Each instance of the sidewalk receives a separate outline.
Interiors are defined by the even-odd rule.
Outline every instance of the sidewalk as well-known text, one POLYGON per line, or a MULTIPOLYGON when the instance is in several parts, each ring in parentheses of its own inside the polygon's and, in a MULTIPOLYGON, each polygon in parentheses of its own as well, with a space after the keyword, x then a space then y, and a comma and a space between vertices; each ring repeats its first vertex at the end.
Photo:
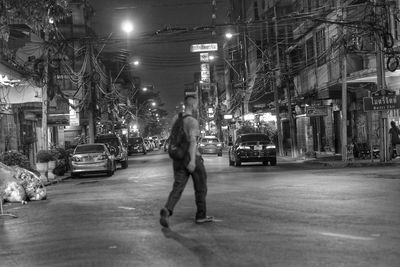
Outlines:
POLYGON ((282 157, 278 156, 278 161, 291 162, 295 162, 309 164, 320 164, 321 166, 328 167, 340 168, 349 167, 358 167, 381 166, 393 166, 400 165, 400 157, 387 162, 380 162, 380 159, 357 159, 357 158, 346 161, 348 162, 343 162, 340 154, 335 155, 319 155, 315 158, 293 158, 289 156, 284 156, 282 157))

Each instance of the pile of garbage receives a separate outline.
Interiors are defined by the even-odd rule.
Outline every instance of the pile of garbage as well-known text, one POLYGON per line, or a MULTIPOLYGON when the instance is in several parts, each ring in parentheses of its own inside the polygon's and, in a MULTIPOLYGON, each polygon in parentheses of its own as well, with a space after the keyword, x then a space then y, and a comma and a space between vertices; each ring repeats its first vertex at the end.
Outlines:
POLYGON ((39 176, 32 172, 20 167, 16 166, 8 166, 1 162, 0 163, 0 196, 4 201, 13 202, 23 202, 28 201, 41 200, 46 199, 47 195, 46 187, 41 180, 39 176))

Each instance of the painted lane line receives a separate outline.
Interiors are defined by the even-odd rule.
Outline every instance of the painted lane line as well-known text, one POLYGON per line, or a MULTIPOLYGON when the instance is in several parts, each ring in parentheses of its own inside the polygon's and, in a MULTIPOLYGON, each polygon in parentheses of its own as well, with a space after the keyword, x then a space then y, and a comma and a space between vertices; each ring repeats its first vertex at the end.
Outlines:
POLYGON ((367 237, 358 236, 342 234, 334 233, 324 232, 320 232, 321 235, 334 237, 348 239, 356 240, 371 241, 376 239, 377 238, 367 237))
POLYGON ((121 207, 117 207, 120 209, 130 210, 134 210, 137 208, 129 207, 119 206, 121 207))

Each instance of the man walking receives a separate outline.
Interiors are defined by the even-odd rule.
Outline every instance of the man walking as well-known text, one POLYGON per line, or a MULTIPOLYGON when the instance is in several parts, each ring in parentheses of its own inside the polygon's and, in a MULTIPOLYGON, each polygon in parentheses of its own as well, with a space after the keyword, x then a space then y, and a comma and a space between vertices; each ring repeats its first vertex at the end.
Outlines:
MULTIPOLYGON (((197 210, 195 218, 196 223, 200 224, 213 221, 213 217, 207 216, 206 213, 207 176, 202 157, 197 148, 197 139, 200 135, 199 125, 197 120, 193 116, 198 107, 198 102, 195 96, 190 95, 185 97, 185 110, 183 114, 183 129, 189 145, 187 156, 181 160, 173 160, 174 181, 172 190, 170 193, 164 208, 161 209, 160 214, 160 224, 164 227, 169 227, 169 218, 173 213, 174 208, 180 198, 187 183, 189 176, 191 176, 193 180, 195 195, 195 199, 197 210)), ((173 124, 178 120, 176 115, 173 120, 173 124)))
POLYGON ((394 157, 394 149, 396 149, 396 155, 399 156, 400 156, 400 130, 396 125, 394 121, 391 121, 391 130, 390 128, 389 133, 391 148, 390 147, 391 155, 392 160, 394 157))

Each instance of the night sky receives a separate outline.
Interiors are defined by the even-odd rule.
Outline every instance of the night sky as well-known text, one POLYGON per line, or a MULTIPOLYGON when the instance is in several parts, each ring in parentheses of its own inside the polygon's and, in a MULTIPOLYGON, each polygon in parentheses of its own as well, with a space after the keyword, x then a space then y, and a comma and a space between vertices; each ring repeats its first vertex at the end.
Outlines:
MULTIPOLYGON (((178 34, 163 33, 155 37, 148 37, 153 33, 164 28, 169 25, 175 28, 192 28, 211 24, 212 0, 94 0, 89 0, 96 12, 92 26, 100 36, 107 36, 112 32, 112 40, 120 40, 104 49, 110 50, 129 47, 133 56, 139 57, 142 64, 134 69, 134 74, 141 77, 143 85, 154 85, 155 89, 159 91, 165 108, 169 113, 173 113, 175 107, 183 98, 184 84, 193 82, 194 72, 198 72, 200 68, 199 54, 190 53, 190 45, 194 43, 212 42, 211 32, 198 31, 184 34, 178 34), (130 18, 134 23, 135 29, 128 38, 121 30, 120 24, 124 18, 130 18)), ((217 24, 225 23, 227 19, 227 0, 217 0, 217 24)))

